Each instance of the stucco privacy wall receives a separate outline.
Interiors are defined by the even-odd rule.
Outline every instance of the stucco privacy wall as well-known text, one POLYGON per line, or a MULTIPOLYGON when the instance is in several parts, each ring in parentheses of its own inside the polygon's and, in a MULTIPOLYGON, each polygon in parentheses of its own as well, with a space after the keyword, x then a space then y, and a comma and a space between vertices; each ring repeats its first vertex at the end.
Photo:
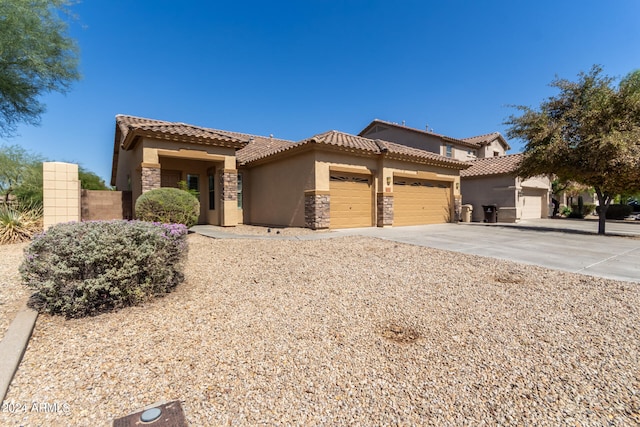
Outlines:
POLYGON ((125 219, 132 219, 132 208, 131 193, 127 191, 91 190, 81 189, 81 221, 125 219))
POLYGON ((80 188, 80 182, 78 176, 78 165, 60 162, 43 162, 43 224, 45 229, 55 224, 64 222, 75 221, 80 221, 81 217, 80 188))

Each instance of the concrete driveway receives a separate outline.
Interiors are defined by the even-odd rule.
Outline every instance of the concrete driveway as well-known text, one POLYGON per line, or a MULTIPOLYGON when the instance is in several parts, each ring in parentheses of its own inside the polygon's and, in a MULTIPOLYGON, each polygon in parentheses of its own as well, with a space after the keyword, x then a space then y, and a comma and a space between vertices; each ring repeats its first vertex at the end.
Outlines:
POLYGON ((518 224, 491 224, 473 223, 445 224, 405 227, 348 229, 335 231, 335 234, 372 236, 405 243, 538 265, 555 269, 626 281, 640 282, 640 223, 607 223, 607 231, 620 236, 597 236, 597 222, 542 219, 525 221, 518 224))

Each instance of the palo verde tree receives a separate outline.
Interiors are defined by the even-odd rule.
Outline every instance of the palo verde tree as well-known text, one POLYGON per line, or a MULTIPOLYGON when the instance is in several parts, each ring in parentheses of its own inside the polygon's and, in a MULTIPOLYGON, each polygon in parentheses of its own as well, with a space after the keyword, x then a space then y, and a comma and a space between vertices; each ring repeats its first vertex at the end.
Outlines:
POLYGON ((613 198, 618 194, 640 191, 640 70, 634 71, 622 79, 616 87, 614 78, 604 75, 601 66, 595 66, 587 73, 580 73, 576 82, 563 79, 555 79, 550 85, 560 90, 560 94, 546 99, 537 110, 524 106, 517 107, 523 114, 519 116, 511 115, 505 123, 510 126, 506 134, 511 138, 519 138, 526 142, 523 159, 519 167, 518 174, 523 177, 554 174, 562 181, 572 181, 594 188, 600 204, 598 234, 605 234, 606 212, 613 198))
POLYGON ((65 93, 72 83, 79 79, 77 48, 75 41, 66 35, 67 25, 63 17, 69 16, 70 0, 0 0, 0 137, 14 136, 18 123, 37 124, 46 107, 37 99, 43 94, 54 91, 65 93))

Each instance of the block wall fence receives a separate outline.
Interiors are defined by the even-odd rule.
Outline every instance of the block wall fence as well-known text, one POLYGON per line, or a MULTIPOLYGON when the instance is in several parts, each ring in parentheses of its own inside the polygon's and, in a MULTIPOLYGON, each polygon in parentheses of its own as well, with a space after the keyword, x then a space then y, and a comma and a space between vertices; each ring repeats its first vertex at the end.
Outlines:
POLYGON ((78 165, 60 162, 43 162, 43 225, 45 230, 54 224, 74 221, 128 219, 132 219, 132 196, 130 191, 89 190, 82 190, 78 172, 78 165))

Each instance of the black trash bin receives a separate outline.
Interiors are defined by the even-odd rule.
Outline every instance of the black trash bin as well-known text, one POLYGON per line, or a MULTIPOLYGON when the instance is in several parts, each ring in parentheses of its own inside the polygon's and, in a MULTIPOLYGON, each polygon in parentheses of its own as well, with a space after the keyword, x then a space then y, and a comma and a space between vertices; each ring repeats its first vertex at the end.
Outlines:
POLYGON ((498 207, 495 205, 482 205, 484 212, 484 222, 489 223, 497 223, 498 219, 498 207))

